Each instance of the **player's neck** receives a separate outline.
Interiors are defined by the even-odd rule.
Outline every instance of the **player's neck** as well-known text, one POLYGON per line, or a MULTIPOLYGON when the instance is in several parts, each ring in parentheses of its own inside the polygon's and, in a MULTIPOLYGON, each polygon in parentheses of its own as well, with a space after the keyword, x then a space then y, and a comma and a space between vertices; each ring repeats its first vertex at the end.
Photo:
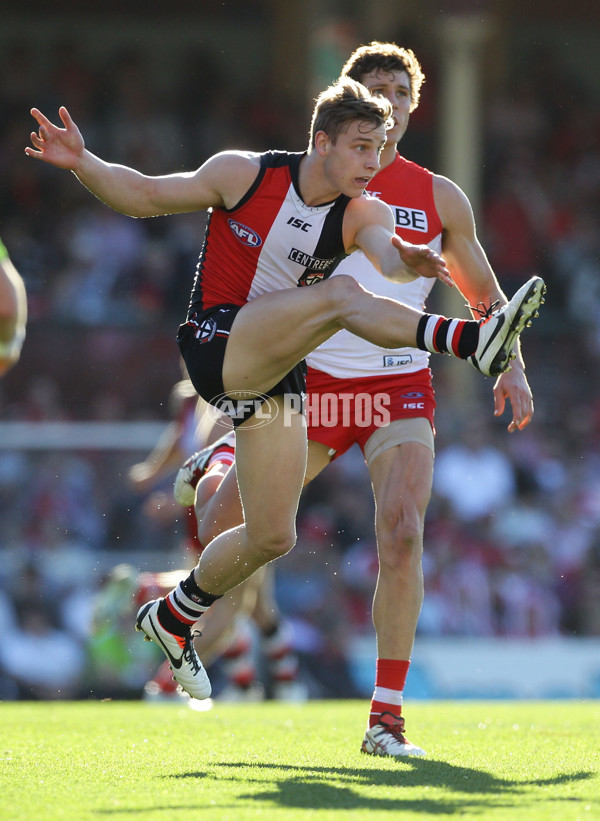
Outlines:
POLYGON ((300 189, 300 194, 305 204, 310 207, 315 207, 334 200, 339 196, 341 192, 333 188, 328 182, 327 178, 323 173, 323 166, 319 159, 318 155, 310 152, 301 159, 298 177, 298 181, 300 189))
POLYGON ((397 146, 394 144, 388 147, 386 144, 380 156, 380 167, 379 171, 384 169, 393 163, 396 158, 397 154, 397 146))

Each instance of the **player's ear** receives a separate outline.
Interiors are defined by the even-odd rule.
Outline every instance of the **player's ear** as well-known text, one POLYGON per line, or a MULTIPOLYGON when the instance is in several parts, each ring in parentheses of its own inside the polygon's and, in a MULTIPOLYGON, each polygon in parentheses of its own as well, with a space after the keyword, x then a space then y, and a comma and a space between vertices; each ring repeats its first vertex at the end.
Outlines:
POLYGON ((328 135, 324 131, 320 130, 315 134, 314 145, 315 151, 321 155, 321 156, 325 156, 327 153, 331 144, 331 141, 328 135))

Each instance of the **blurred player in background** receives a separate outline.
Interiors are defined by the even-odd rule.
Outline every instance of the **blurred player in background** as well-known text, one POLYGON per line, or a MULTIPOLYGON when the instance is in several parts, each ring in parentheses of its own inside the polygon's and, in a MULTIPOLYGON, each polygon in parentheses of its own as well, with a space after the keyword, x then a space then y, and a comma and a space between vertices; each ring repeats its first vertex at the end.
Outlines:
MULTIPOLYGON (((434 455, 434 397, 427 353, 413 348, 385 349, 342 330, 307 356, 307 423, 309 443, 307 482, 357 442, 368 465, 376 506, 376 531, 379 559, 379 575, 373 603, 373 618, 377 641, 376 682, 362 751, 379 755, 423 755, 425 751, 405 739, 402 712, 403 691, 408 672, 423 595, 422 551, 425 514, 431 493, 434 455), (378 397, 388 397, 389 425, 356 424, 367 409, 376 407, 378 397), (319 412, 324 396, 327 401, 327 418, 324 424, 319 412), (361 408, 354 404, 359 396, 361 408)), ((415 54, 392 43, 374 42, 353 52, 341 74, 363 83, 372 93, 384 96, 393 105, 393 125, 380 158, 381 169, 366 189, 389 204, 394 212, 397 232, 406 242, 427 243, 446 259, 455 282, 475 316, 483 305, 507 303, 477 237, 471 207, 464 193, 451 181, 402 158, 395 147, 406 131, 410 114, 418 106, 424 75, 415 54)), ((394 298, 421 311, 435 281, 422 278, 401 285, 382 278, 360 251, 343 262, 332 275, 349 274, 371 292, 394 298)), ((493 389, 495 415, 502 415, 507 399, 513 410, 508 432, 524 429, 532 419, 533 403, 518 343, 513 368, 498 378, 493 389)), ((201 539, 210 539, 241 521, 241 506, 232 480, 209 503, 196 500, 201 539)), ((196 486, 209 449, 189 460, 177 477, 176 494, 182 503, 193 503, 193 496, 183 485, 196 486)))
POLYGON ((25 286, 21 277, 11 260, 6 248, 0 238, 0 376, 7 372, 19 359, 25 336, 27 316, 27 300, 25 286))

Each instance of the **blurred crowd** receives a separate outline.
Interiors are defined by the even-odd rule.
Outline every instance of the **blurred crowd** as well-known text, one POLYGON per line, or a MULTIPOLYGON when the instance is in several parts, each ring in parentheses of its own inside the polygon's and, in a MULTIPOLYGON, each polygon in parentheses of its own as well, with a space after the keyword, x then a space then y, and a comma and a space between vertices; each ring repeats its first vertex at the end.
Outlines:
MULTIPOLYGON (((600 406, 597 377, 600 343, 600 100, 551 53, 537 55, 486 103, 483 209, 478 221, 479 235, 507 294, 536 271, 548 281, 548 299, 538 324, 522 338, 537 414, 528 430, 508 436, 508 418, 494 419, 490 382, 475 379, 466 400, 444 363, 435 362, 437 450, 433 496, 426 523, 424 565, 426 594, 417 636, 600 636, 600 406)), ((174 333, 184 314, 203 232, 204 214, 137 221, 120 216, 95 201, 70 176, 27 159, 22 152, 33 124, 28 114, 32 104, 56 118, 58 105, 65 104, 81 127, 91 151, 153 174, 196 167, 213 152, 231 147, 304 149, 307 130, 303 115, 257 96, 244 98, 197 55, 184 59, 170 89, 152 87, 148 54, 131 49, 99 67, 74 43, 58 43, 53 61, 38 70, 28 43, 16 43, 0 55, 0 176, 0 233, 27 285, 31 317, 21 363, 0 385, 0 420, 167 420, 167 394, 179 375, 174 333)), ((140 453, 93 450, 0 450, 0 698, 103 695, 90 648, 95 596, 111 566, 125 560, 141 567, 173 569, 185 562, 182 515, 150 520, 125 475, 140 453)), ((334 464, 306 490, 300 506, 298 546, 277 565, 277 591, 282 610, 295 627, 297 650, 311 670, 322 671, 321 694, 348 695, 346 653, 355 636, 371 635, 370 607, 377 570, 371 491, 360 452, 351 452, 334 464)), ((138 695, 155 660, 134 636, 121 661, 121 692, 138 695)), ((429 79, 414 134, 435 130, 435 67, 424 64, 429 79)), ((405 155, 437 171, 432 141, 410 139, 403 148, 405 155)))

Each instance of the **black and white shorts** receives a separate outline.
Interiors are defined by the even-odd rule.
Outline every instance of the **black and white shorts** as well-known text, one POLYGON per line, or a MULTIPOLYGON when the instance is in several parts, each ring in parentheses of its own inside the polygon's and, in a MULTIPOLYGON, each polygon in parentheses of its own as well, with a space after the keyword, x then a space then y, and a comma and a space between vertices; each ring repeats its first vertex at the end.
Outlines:
POLYGON ((191 381, 198 394, 207 402, 227 414, 236 427, 254 414, 261 403, 266 402, 268 398, 280 395, 289 395, 295 408, 303 413, 306 388, 306 365, 304 361, 300 362, 281 380, 267 392, 253 396, 252 402, 225 394, 222 376, 225 351, 232 325, 240 309, 238 305, 224 304, 215 306, 204 311, 191 313, 186 323, 180 326, 177 335, 177 342, 191 381))

